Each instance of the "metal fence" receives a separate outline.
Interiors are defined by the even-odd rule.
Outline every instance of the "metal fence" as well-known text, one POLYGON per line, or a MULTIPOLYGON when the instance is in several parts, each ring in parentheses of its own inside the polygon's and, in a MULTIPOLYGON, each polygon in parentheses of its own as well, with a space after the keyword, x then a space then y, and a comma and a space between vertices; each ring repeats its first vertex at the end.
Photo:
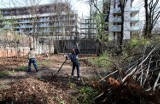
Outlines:
POLYGON ((77 42, 78 44, 78 46, 80 50, 81 55, 82 54, 96 54, 97 50, 96 41, 93 39, 82 39, 77 41, 75 40, 62 40, 56 41, 54 42, 55 48, 55 52, 62 53, 67 53, 71 50, 69 49, 72 49, 77 47, 77 42))

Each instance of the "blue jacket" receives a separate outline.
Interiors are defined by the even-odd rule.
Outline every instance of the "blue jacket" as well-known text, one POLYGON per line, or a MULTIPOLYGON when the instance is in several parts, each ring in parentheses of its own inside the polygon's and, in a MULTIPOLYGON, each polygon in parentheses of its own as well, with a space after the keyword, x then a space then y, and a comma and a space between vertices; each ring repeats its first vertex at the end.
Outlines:
POLYGON ((77 54, 69 54, 69 58, 70 58, 73 64, 78 64, 79 63, 78 56, 77 54))

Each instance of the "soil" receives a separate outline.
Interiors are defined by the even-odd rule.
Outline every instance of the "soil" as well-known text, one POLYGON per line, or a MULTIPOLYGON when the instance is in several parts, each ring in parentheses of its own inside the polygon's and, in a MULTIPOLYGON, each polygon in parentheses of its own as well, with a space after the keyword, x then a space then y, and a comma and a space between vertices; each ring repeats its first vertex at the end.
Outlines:
POLYGON ((0 97, 1 103, 9 103, 7 104, 14 103, 22 103, 20 104, 27 103, 31 103, 32 100, 32 104, 45 104, 56 104, 60 104, 58 103, 65 104, 76 104, 77 100, 74 100, 73 96, 78 93, 77 89, 84 86, 90 86, 90 79, 91 79, 97 76, 96 75, 95 70, 100 70, 90 65, 89 64, 86 60, 91 56, 80 56, 80 61, 81 65, 80 69, 81 81, 77 80, 76 73, 76 69, 75 71, 73 79, 70 74, 71 74, 71 64, 70 60, 67 60, 67 61, 63 66, 59 73, 58 73, 54 76, 51 75, 56 72, 64 61, 65 61, 65 59, 63 55, 55 55, 47 57, 41 55, 37 57, 37 62, 39 70, 37 73, 33 67, 32 68, 31 72, 27 72, 27 67, 28 61, 26 57, 16 58, 2 58, 0 61, 0 72, 6 72, 9 74, 5 75, 1 75, 0 78, 0 97))
POLYGON ((72 70, 70 59, 65 63, 59 73, 54 76, 53 77, 53 73, 57 72, 60 67, 65 60, 65 57, 62 55, 55 55, 47 57, 41 55, 37 57, 37 62, 39 71, 38 72, 32 67, 31 72, 27 72, 28 61, 27 57, 23 57, 15 58, 17 57, 7 58, 1 58, 0 61, 0 104, 92 104, 94 99, 86 99, 88 98, 86 93, 88 93, 89 98, 95 94, 93 93, 99 91, 94 88, 100 88, 103 93, 97 96, 97 92, 94 101, 95 104, 111 104, 115 103, 120 104, 139 104, 137 98, 141 102, 142 98, 148 104, 152 103, 153 104, 160 104, 160 95, 159 91, 153 92, 144 92, 137 84, 133 83, 129 80, 130 85, 123 84, 111 77, 102 82, 97 83, 97 79, 100 77, 96 74, 105 75, 106 73, 104 69, 100 69, 92 64, 87 60, 90 58, 94 58, 97 56, 87 56, 81 55, 79 56, 80 62, 80 72, 81 78, 80 82, 77 78, 76 69, 73 77, 71 77, 71 68, 72 70), (88 88, 93 88, 93 92, 89 94, 88 92, 92 90, 88 88), (124 94, 126 96, 120 96, 124 94), (80 101, 84 101, 83 103, 80 101))

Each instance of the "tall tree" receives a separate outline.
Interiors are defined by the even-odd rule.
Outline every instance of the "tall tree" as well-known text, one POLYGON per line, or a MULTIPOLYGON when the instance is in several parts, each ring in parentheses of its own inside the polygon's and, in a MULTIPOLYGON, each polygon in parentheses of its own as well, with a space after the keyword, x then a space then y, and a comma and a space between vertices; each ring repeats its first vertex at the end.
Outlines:
POLYGON ((160 7, 158 7, 159 1, 160 0, 144 0, 145 15, 145 19, 146 19, 145 23, 144 30, 143 34, 145 38, 150 38, 152 35, 152 31, 154 27, 160 16, 160 7))
POLYGON ((119 4, 121 15, 121 21, 122 19, 121 26, 121 32, 120 36, 118 40, 118 45, 119 51, 121 54, 122 50, 123 41, 124 33, 124 18, 126 17, 124 17, 126 2, 127 4, 127 0, 119 0, 119 4))
POLYGON ((104 47, 108 44, 106 44, 108 39, 108 35, 107 33, 109 30, 109 26, 108 22, 109 24, 109 20, 110 10, 111 0, 104 0, 100 3, 96 3, 98 2, 95 0, 91 0, 90 4, 91 2, 91 6, 92 5, 95 7, 90 9, 95 9, 95 11, 94 11, 95 13, 92 13, 94 17, 95 21, 96 20, 97 27, 96 31, 97 29, 97 34, 98 46, 97 53, 100 54, 104 51, 102 50, 106 50, 105 49, 104 47))

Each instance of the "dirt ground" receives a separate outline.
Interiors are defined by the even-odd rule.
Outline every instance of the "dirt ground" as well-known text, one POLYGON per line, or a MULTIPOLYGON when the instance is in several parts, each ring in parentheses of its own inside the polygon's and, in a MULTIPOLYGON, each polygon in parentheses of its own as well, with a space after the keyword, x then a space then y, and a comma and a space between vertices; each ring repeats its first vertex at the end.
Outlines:
POLYGON ((57 104, 61 102, 65 101, 65 104, 75 104, 75 100, 71 100, 70 95, 74 95, 77 91, 76 88, 84 86, 89 85, 88 83, 90 79, 95 77, 96 75, 95 70, 99 70, 94 67, 88 65, 84 60, 88 59, 89 56, 80 56, 80 65, 81 63, 80 70, 81 80, 79 81, 78 82, 76 74, 77 76, 76 69, 74 74, 74 78, 71 78, 71 64, 70 60, 67 60, 67 61, 63 66, 59 73, 58 73, 54 76, 51 75, 56 72, 57 72, 59 68, 65 60, 64 56, 62 55, 55 55, 47 57, 46 57, 42 55, 37 57, 37 62, 39 70, 37 73, 33 67, 31 72, 26 72, 27 68, 28 61, 26 57, 20 58, 2 58, 0 61, 0 71, 3 72, 7 72, 6 76, 2 74, 0 77, 0 99, 2 103, 6 102, 7 101, 2 99, 6 98, 4 99, 9 99, 7 103, 15 102, 20 103, 28 103, 28 102, 31 98, 27 96, 33 96, 34 100, 32 103, 36 102, 37 104, 37 98, 39 103, 40 104, 46 102, 48 102, 45 104, 57 104), (55 96, 54 99, 46 96, 55 96), (44 99, 46 97, 47 100, 45 102, 44 99), (37 92, 42 92, 40 93, 37 92))
POLYGON ((41 55, 37 57, 37 62, 39 71, 37 73, 32 65, 32 72, 27 72, 28 61, 27 57, 15 58, 17 57, 11 58, 1 58, 0 61, 0 104, 93 104, 93 101, 96 104, 101 104, 106 98, 108 99, 107 104, 113 104, 113 100, 117 101, 117 104, 140 104, 131 102, 134 101, 138 102, 137 97, 141 103, 141 98, 148 104, 160 104, 159 98, 160 94, 159 92, 146 92, 142 93, 141 87, 137 87, 134 83, 126 85, 122 84, 116 80, 111 78, 107 79, 101 83, 97 83, 101 78, 96 74, 104 75, 106 70, 99 68, 91 64, 88 60, 90 58, 94 58, 97 56, 91 56, 81 55, 79 56, 80 64, 80 69, 81 81, 77 80, 77 75, 75 69, 74 78, 71 77, 71 69, 72 69, 70 60, 67 61, 62 68, 59 73, 54 76, 52 74, 56 73, 62 64, 65 60, 65 57, 62 55, 55 55, 48 57, 41 55), (101 97, 97 97, 97 92, 101 92, 98 88, 105 91, 101 97), (93 100, 95 96, 98 98, 93 100), (124 94, 126 96, 120 96, 124 94), (126 103, 126 101, 129 102, 130 103, 126 103), (102 87, 99 85, 102 84, 102 87))

